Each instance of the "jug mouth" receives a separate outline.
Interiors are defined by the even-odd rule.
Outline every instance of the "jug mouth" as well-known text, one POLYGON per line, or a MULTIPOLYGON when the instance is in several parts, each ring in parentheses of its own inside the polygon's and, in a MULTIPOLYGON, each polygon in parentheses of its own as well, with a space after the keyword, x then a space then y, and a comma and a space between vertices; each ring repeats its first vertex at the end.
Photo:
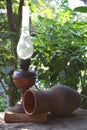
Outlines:
POLYGON ((33 115, 35 111, 36 105, 36 97, 33 91, 29 90, 27 90, 24 94, 23 99, 23 103, 24 111, 29 115, 33 115))

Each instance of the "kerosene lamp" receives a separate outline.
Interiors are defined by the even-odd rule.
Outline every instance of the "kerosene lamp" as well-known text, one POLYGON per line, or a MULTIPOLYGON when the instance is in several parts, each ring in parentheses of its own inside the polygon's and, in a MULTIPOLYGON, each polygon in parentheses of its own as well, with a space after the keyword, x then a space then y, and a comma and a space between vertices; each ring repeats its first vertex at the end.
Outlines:
MULTIPOLYGON (((35 84, 36 76, 35 72, 29 69, 28 69, 30 65, 30 60, 33 53, 33 48, 30 37, 29 28, 29 8, 27 6, 23 6, 22 15, 22 30, 20 38, 18 44, 17 49, 17 53, 20 60, 20 69, 19 69, 15 71, 14 72, 12 77, 13 79, 13 81, 18 88, 20 88, 20 89, 22 93, 22 98, 23 96, 25 91, 31 87, 35 84)), ((10 108, 8 108, 8 112, 5 112, 4 119, 6 123, 21 122, 46 122, 47 120, 47 113, 43 113, 31 116, 27 115, 24 110, 23 103, 23 97, 16 105, 10 108)))
MULTIPOLYGON (((20 37, 17 47, 17 53, 20 60, 20 69, 19 69, 15 71, 14 72, 12 77, 13 79, 13 81, 18 88, 20 88, 20 89, 22 93, 22 97, 24 92, 35 84, 36 76, 35 72, 29 69, 30 61, 30 59, 33 53, 33 47, 30 36, 29 27, 29 7, 27 6, 23 6, 22 9, 22 28, 20 37)), ((12 111, 20 113, 25 111, 23 109, 22 101, 16 105, 13 109, 12 111)))

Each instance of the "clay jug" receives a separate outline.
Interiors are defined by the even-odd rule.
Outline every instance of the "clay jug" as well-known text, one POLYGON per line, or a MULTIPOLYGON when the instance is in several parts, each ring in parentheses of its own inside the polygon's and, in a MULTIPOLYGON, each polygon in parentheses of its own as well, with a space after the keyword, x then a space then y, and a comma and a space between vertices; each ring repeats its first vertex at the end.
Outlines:
POLYGON ((29 115, 37 114, 42 113, 48 112, 48 111, 58 116, 66 116, 70 114, 76 109, 80 106, 80 94, 76 91, 69 87, 64 85, 57 85, 53 87, 48 90, 39 91, 31 90, 27 90, 24 94, 23 101, 23 105, 25 112, 29 115))

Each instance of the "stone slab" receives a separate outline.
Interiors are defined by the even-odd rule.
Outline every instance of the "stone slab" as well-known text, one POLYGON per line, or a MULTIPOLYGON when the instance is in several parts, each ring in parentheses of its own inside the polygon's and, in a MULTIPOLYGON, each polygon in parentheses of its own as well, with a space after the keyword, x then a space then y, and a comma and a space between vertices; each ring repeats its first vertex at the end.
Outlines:
POLYGON ((47 122, 43 123, 30 123, 32 122, 26 123, 5 123, 4 120, 4 113, 0 113, 0 130, 87 130, 87 110, 81 109, 77 109, 71 116, 67 117, 61 117, 63 118, 52 116, 54 115, 49 115, 48 118, 47 122))

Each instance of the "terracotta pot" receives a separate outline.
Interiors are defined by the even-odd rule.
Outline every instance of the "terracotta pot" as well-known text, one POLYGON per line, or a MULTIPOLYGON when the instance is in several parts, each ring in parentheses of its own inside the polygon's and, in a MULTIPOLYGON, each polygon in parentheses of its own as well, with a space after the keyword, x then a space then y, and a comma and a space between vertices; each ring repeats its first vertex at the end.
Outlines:
POLYGON ((70 114, 76 109, 80 106, 80 94, 71 88, 63 85, 59 85, 58 87, 58 85, 53 87, 48 90, 41 91, 27 90, 24 94, 23 101, 23 105, 25 112, 29 115, 31 115, 41 113, 47 112, 49 111, 54 114, 60 116, 66 116, 70 114))

